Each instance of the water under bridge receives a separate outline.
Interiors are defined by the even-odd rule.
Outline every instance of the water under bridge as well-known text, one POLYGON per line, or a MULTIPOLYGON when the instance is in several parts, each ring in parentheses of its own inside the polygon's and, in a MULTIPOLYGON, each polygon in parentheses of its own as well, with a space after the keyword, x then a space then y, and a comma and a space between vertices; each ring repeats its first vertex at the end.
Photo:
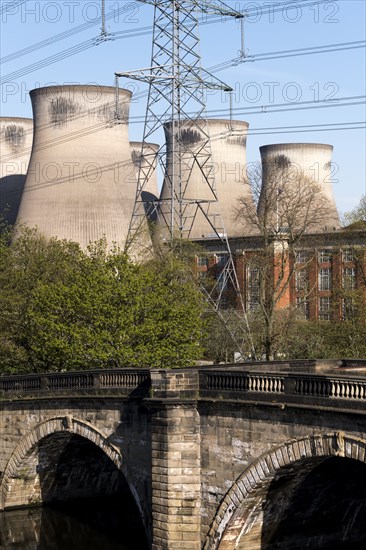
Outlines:
POLYGON ((366 542, 366 361, 344 361, 305 361, 234 365, 222 367, 208 366, 178 370, 107 370, 0 377, 0 510, 115 493, 132 500, 150 546, 154 550, 206 550, 298 548, 356 548, 366 542))

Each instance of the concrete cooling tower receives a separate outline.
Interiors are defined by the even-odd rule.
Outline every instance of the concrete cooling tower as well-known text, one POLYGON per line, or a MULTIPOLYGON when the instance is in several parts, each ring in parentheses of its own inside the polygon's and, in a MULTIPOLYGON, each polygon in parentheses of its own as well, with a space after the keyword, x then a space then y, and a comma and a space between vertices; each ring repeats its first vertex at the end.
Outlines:
POLYGON ((0 218, 13 225, 16 221, 23 190, 30 157, 33 137, 33 120, 26 118, 0 117, 0 218))
MULTIPOLYGON (((183 188, 183 207, 186 226, 193 224, 188 238, 194 239, 214 237, 215 233, 201 212, 194 218, 193 206, 187 205, 188 201, 213 201, 209 208, 211 218, 220 232, 225 232, 229 237, 253 233, 253 228, 247 223, 246 227, 240 222, 235 220, 235 210, 239 205, 238 198, 243 197, 246 202, 254 207, 252 194, 247 180, 246 167, 246 142, 248 123, 241 121, 219 120, 212 119, 207 121, 201 120, 195 125, 188 121, 184 121, 175 129, 173 134, 172 123, 167 123, 164 128, 166 137, 167 157, 167 167, 160 199, 161 203, 157 232, 162 235, 169 219, 171 212, 173 156, 173 143, 180 142, 180 150, 183 150, 183 163, 180 171, 175 160, 175 181, 179 179, 178 173, 182 173, 183 188), (207 184, 197 163, 206 139, 205 133, 209 135, 211 147, 211 158, 212 170, 215 176, 214 194, 207 184)), ((206 162, 203 155, 199 162, 206 162)), ((202 202, 202 208, 206 207, 206 202, 202 202)))
POLYGON ((337 229, 340 225, 339 218, 333 194, 331 178, 333 146, 324 144, 313 144, 296 143, 292 144, 274 144, 260 147, 262 163, 262 185, 258 208, 258 214, 260 218, 271 212, 272 217, 280 220, 280 225, 286 226, 286 211, 293 211, 293 220, 300 226, 303 222, 307 231, 320 231, 337 229), (311 200, 305 189, 310 189, 314 184, 314 190, 311 200), (292 192, 292 198, 287 199, 287 195, 292 192), (306 216, 309 221, 306 225, 304 221, 306 216))
POLYGON ((142 142, 130 142, 131 152, 133 164, 135 168, 136 175, 138 175, 140 167, 141 166, 145 167, 146 170, 151 163, 154 167, 154 170, 151 176, 146 183, 144 190, 146 193, 151 194, 154 198, 156 200, 159 194, 158 189, 157 170, 156 172, 157 164, 157 154, 159 150, 159 144, 146 143, 144 147, 144 154, 145 158, 141 157, 142 146, 142 142))
POLYGON ((137 180, 133 170, 131 174, 131 152, 128 137, 128 120, 131 92, 120 89, 117 95, 115 87, 73 86, 47 87, 30 91, 34 117, 34 137, 32 153, 17 221, 32 227, 37 226, 44 235, 78 242, 82 247, 105 236, 108 243, 116 242, 122 246, 126 239, 135 198, 137 180))
POLYGON ((156 204, 158 200, 159 194, 158 188, 157 169, 158 152, 160 147, 158 144, 146 143, 144 144, 144 148, 142 150, 142 142, 130 142, 132 161, 136 176, 138 178, 140 167, 143 169, 142 175, 152 172, 145 184, 141 199, 144 203, 144 205, 146 214, 151 221, 156 221, 156 204))

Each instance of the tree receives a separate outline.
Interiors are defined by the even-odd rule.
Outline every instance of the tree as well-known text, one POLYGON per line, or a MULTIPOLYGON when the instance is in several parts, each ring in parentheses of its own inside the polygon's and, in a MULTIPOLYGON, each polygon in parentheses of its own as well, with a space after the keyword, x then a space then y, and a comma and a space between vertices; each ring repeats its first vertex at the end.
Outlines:
POLYGON ((332 322, 326 321, 298 321, 294 327, 295 329, 290 338, 287 339, 283 348, 286 358, 297 359, 329 359, 352 358, 364 358, 366 354, 366 327, 365 322, 356 316, 354 318, 332 322))
MULTIPOLYGON (((252 189, 254 200, 252 204, 241 198, 236 211, 236 219, 247 226, 249 222, 258 237, 259 245, 247 258, 248 287, 252 293, 252 298, 248 299, 249 319, 252 334, 256 334, 257 357, 264 355, 267 361, 273 357, 284 328, 289 326, 299 313, 293 309, 280 313, 289 304, 288 296, 290 285, 299 271, 305 273, 312 259, 309 253, 306 261, 298 262, 298 256, 303 247, 305 234, 322 230, 328 221, 332 223, 335 214, 329 210, 329 202, 319 186, 298 169, 294 171, 286 157, 281 155, 271 162, 263 165, 263 173, 260 165, 256 165, 249 175, 249 182, 252 189)), ((304 285, 302 295, 305 301, 310 292, 309 288, 304 285)))
POLYGON ((3 344, 0 349, 3 372, 47 371, 115 367, 135 367, 154 368, 189 366, 202 355, 199 344, 202 328, 201 317, 203 301, 194 281, 178 261, 169 258, 140 265, 132 263, 126 254, 117 249, 108 252, 105 242, 94 243, 85 255, 76 244, 54 239, 47 241, 35 232, 24 230, 7 250, 8 261, 1 265, 0 280, 3 284, 0 291, 0 323, 3 344))
POLYGON ((349 225, 361 222, 366 222, 366 195, 362 195, 359 205, 352 210, 344 213, 343 218, 343 225, 349 225))
POLYGON ((6 232, 2 234, 0 256, 0 356, 2 372, 26 372, 35 368, 33 355, 30 348, 30 337, 31 331, 28 312, 32 299, 33 293, 38 285, 62 279, 66 284, 73 279, 74 275, 77 271, 82 253, 77 244, 53 239, 48 241, 34 230, 23 227, 18 230, 16 236, 13 230, 8 228, 6 232))
POLYGON ((232 308, 221 312, 221 317, 215 312, 206 312, 204 317, 205 323, 205 332, 202 343, 204 350, 205 358, 216 364, 221 363, 227 363, 234 362, 235 358, 235 353, 240 351, 237 346, 232 336, 235 331, 238 321, 238 315, 232 308))

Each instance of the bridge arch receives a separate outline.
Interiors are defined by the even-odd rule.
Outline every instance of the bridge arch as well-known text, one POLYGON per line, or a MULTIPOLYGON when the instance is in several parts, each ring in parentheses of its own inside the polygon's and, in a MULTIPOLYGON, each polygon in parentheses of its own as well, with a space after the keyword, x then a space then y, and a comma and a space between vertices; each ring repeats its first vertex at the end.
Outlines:
POLYGON ((37 425, 19 441, 10 458, 5 468, 1 482, 0 501, 0 510, 12 505, 12 493, 17 492, 15 499, 17 504, 29 504, 42 502, 41 493, 36 481, 38 464, 36 462, 36 452, 40 444, 53 436, 64 437, 75 436, 91 444, 97 448, 114 464, 115 468, 124 476, 139 511, 141 519, 146 527, 146 521, 138 494, 128 481, 128 474, 120 450, 112 444, 102 432, 90 423, 68 414, 47 419, 37 425), (22 496, 19 492, 19 482, 23 483, 22 496), (33 491, 33 495, 29 495, 29 487, 33 491), (28 477, 28 487, 24 487, 28 477), (27 470, 32 470, 30 476, 27 470))
POLYGON ((274 448, 260 457, 249 466, 235 482, 223 499, 204 544, 204 550, 232 550, 242 548, 263 548, 254 541, 255 532, 246 544, 244 540, 255 524, 258 533, 258 525, 261 530, 263 522, 263 504, 266 499, 270 487, 275 477, 283 472, 293 474, 295 468, 299 468, 303 478, 314 468, 314 464, 320 464, 329 458, 336 457, 352 459, 366 465, 366 440, 354 437, 341 432, 331 434, 313 435, 289 441, 274 448))

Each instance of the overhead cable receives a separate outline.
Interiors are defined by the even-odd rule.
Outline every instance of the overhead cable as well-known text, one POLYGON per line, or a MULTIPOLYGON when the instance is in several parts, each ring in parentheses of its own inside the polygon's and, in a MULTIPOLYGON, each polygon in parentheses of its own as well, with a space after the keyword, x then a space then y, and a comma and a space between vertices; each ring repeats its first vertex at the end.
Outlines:
MULTIPOLYGON (((38 42, 0 58, 0 62, 3 64, 43 48, 76 35, 102 23, 102 16, 83 24, 38 42)), ((243 10, 243 14, 247 17, 256 16, 260 8, 260 15, 266 15, 276 13, 292 7, 289 1, 279 4, 277 3, 272 5, 248 7, 243 10)), ((106 22, 112 19, 116 20, 120 15, 130 11, 133 4, 131 3, 105 14, 104 18, 106 22)), ((314 0, 296 0, 293 7, 297 8, 314 7, 314 0)), ((205 19, 199 24, 206 25, 222 21, 222 17, 215 15, 205 16, 205 19)), ((152 33, 152 26, 144 27, 144 34, 148 35, 152 33)), ((317 0, 317 5, 330 2, 328 0, 317 0)), ((135 28, 127 32, 139 32, 140 28, 135 28)), ((7 6, 12 4, 6 4, 0 13, 7 10, 7 6)), ((18 0, 22 3, 28 0, 18 0)))
MULTIPOLYGON (((354 42, 348 42, 296 49, 285 50, 278 52, 258 54, 249 56, 241 56, 212 67, 210 72, 219 72, 240 64, 245 63, 265 60, 307 55, 318 54, 366 47, 366 41, 356 41, 354 42)), ((107 39, 101 38, 93 38, 70 48, 41 60, 4 76, 0 81, 1 84, 12 81, 25 75, 74 55, 92 47, 99 45, 107 40, 118 40, 133 36, 131 35, 127 36, 123 33, 115 33, 108 35, 107 39)))

